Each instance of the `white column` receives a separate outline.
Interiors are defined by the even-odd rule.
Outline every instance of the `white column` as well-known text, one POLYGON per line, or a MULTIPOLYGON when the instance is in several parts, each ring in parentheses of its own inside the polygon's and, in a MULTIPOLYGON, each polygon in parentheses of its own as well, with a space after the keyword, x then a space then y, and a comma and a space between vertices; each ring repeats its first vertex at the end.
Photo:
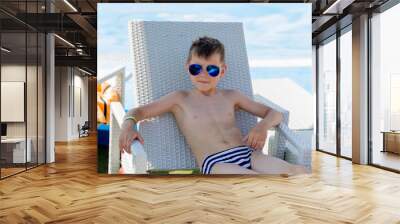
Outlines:
POLYGON ((47 34, 46 39, 47 50, 46 55, 47 64, 46 83, 46 98, 47 96, 46 103, 47 107, 46 108, 46 140, 47 145, 46 152, 46 163, 50 163, 55 162, 55 148, 54 144, 55 122, 55 57, 54 50, 55 46, 54 41, 54 35, 50 33, 51 34, 47 34))
POLYGON ((353 20, 352 29, 352 75, 353 73, 352 82, 352 93, 353 97, 352 104, 352 162, 359 164, 368 164, 368 129, 367 131, 368 123, 368 82, 367 84, 368 66, 367 60, 368 54, 368 44, 367 40, 368 30, 368 15, 363 15, 353 20))
POLYGON ((312 73, 313 87, 312 91, 313 95, 313 119, 314 123, 313 127, 312 146, 312 150, 315 150, 316 148, 316 138, 317 134, 316 132, 317 120, 317 116, 316 112, 317 108, 316 107, 317 103, 316 98, 316 94, 319 94, 316 92, 317 88, 316 84, 317 77, 316 64, 318 63, 316 60, 317 50, 315 45, 312 45, 312 73))
MULTIPOLYGON (((45 107, 46 113, 46 163, 51 163, 55 162, 55 147, 54 143, 55 123, 55 45, 54 34, 50 33, 46 35, 46 109, 45 107)), ((47 12, 54 12, 54 5, 50 1, 46 1, 47 12)))

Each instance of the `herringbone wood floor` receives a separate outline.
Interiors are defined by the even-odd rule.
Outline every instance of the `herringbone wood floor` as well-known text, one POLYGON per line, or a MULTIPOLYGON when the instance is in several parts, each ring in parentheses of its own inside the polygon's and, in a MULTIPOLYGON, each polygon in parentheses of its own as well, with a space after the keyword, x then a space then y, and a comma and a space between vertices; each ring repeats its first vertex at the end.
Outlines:
POLYGON ((97 175, 96 170, 96 139, 91 137, 67 144, 58 144, 56 148, 56 163, 40 167, 4 180, 0 181, 0 223, 178 223, 386 223, 400 223, 400 175, 368 166, 352 165, 350 161, 336 158, 316 151, 313 156, 313 174, 293 177, 268 176, 170 177, 150 177, 97 175))

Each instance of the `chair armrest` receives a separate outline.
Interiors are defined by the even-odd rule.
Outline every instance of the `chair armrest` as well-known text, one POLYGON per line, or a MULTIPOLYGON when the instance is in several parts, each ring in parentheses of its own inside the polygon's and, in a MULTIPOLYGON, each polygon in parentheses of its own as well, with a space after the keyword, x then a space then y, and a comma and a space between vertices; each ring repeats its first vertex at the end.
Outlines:
POLYGON ((109 154, 108 173, 111 174, 117 174, 120 168, 120 162, 121 156, 119 146, 119 136, 121 132, 121 127, 123 120, 124 115, 125 117, 125 111, 124 111, 121 103, 119 102, 112 102, 110 106, 110 124, 109 147, 109 154))
POLYGON ((131 154, 124 152, 121 153, 119 147, 119 136, 121 132, 121 128, 123 121, 123 117, 125 116, 125 112, 120 102, 112 102, 110 106, 110 128, 109 151, 109 157, 108 174, 114 174, 118 173, 121 166, 125 174, 139 174, 146 173, 147 169, 147 156, 145 152, 143 147, 140 142, 136 140, 132 142, 131 149, 131 154))
POLYGON ((292 130, 288 127, 289 117, 289 111, 288 111, 276 104, 271 101, 260 95, 255 95, 254 98, 257 102, 264 104, 273 109, 282 113, 284 118, 282 122, 276 127, 275 126, 276 133, 275 135, 277 139, 275 139, 277 146, 280 149, 275 152, 277 154, 273 156, 283 159, 285 159, 285 150, 289 151, 292 155, 290 156, 297 159, 294 161, 289 161, 299 164, 303 165, 309 168, 311 167, 311 144, 309 140, 302 138, 292 130), (289 143, 294 147, 288 147, 287 143, 289 143))
POLYGON ((147 172, 147 155, 145 151, 144 150, 143 146, 138 140, 134 140, 131 146, 131 154, 125 152, 121 153, 121 166, 124 172, 124 174, 146 174, 147 172))
POLYGON ((280 123, 277 128, 287 141, 295 147, 296 151, 295 152, 292 148, 291 150, 293 154, 299 155, 300 152, 305 150, 299 137, 284 123, 280 123))
MULTIPOLYGON (((292 144, 299 150, 303 150, 303 145, 302 147, 301 143, 293 131, 289 129, 288 125, 289 119, 289 111, 288 111, 276 104, 264 97, 260 95, 254 95, 254 99, 258 102, 263 104, 283 114, 283 121, 275 128, 279 133, 283 134, 283 137, 292 144)), ((293 151, 293 153, 298 154, 298 152, 293 151)))
MULTIPOLYGON (((281 131, 276 127, 272 128, 276 130, 276 132, 275 133, 273 151, 271 155, 278 158, 283 159, 285 159, 285 155, 286 145, 287 142, 284 136, 282 136, 281 131)), ((260 95, 257 94, 253 96, 255 101, 265 105, 283 114, 283 121, 280 123, 287 125, 289 121, 289 111, 276 104, 264 97, 260 95)))
POLYGON ((290 158, 287 158, 289 162, 295 163, 301 165, 302 165, 310 169, 311 169, 311 149, 312 137, 308 138, 300 137, 300 135, 291 130, 286 124, 282 123, 277 127, 278 130, 283 136, 292 147, 291 148, 288 144, 285 150, 288 150, 288 155, 290 155, 290 158))

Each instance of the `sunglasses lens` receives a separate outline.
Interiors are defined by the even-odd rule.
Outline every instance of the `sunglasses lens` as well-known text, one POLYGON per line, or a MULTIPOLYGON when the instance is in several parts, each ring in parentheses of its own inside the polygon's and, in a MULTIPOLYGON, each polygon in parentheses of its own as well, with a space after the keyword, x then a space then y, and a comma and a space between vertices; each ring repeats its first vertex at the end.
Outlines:
POLYGON ((198 75, 201 71, 202 68, 201 65, 197 64, 193 64, 189 66, 189 71, 191 74, 192 75, 198 75))
POLYGON ((218 66, 213 65, 209 65, 208 67, 207 65, 207 71, 210 76, 214 77, 218 76, 218 75, 220 71, 218 66))

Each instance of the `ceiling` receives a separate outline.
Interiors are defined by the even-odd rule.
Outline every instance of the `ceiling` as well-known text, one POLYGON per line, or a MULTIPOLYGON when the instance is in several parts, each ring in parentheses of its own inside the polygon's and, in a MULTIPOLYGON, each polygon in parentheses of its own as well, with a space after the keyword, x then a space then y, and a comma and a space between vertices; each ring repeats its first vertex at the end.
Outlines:
MULTIPOLYGON (((155 2, 159 3, 172 2, 194 2, 187 0, 153 0, 129 1, 107 0, 47 0, 47 5, 45 0, 1 0, 0 5, 0 19, 1 29, 3 33, 7 33, 4 37, 15 42, 13 47, 24 46, 25 38, 20 39, 27 28, 29 31, 50 32, 55 32, 58 36, 55 40, 56 65, 78 66, 89 71, 93 74, 96 74, 97 24, 97 3, 136 2, 155 2)), ((312 35, 314 44, 318 43, 329 36, 336 32, 337 27, 345 26, 351 23, 352 17, 356 16, 369 10, 375 9, 389 0, 280 0, 269 0, 265 1, 259 0, 233 0, 227 1, 221 0, 218 2, 247 2, 260 3, 264 2, 271 3, 312 3, 312 35), (340 19, 341 23, 337 23, 340 19)), ((31 47, 35 47, 34 43, 28 45, 28 52, 32 51, 31 47)), ((214 0, 204 0, 199 2, 217 2, 214 0)))
POLYGON ((29 34, 30 32, 34 33, 53 32, 58 35, 55 38, 55 60, 56 66, 77 66, 95 75, 97 64, 96 60, 97 38, 96 32, 97 28, 97 17, 96 6, 98 1, 94 0, 68 0, 67 3, 62 0, 47 0, 47 6, 45 0, 0 0, 0 24, 2 32, 2 45, 13 50, 2 59, 14 62, 25 58, 24 55, 29 59, 34 57, 38 46, 40 50, 44 45, 36 44, 36 40, 31 40, 36 36, 29 34), (25 31, 28 31, 27 40, 25 40, 25 31), (24 41, 34 42, 26 45, 24 41))

